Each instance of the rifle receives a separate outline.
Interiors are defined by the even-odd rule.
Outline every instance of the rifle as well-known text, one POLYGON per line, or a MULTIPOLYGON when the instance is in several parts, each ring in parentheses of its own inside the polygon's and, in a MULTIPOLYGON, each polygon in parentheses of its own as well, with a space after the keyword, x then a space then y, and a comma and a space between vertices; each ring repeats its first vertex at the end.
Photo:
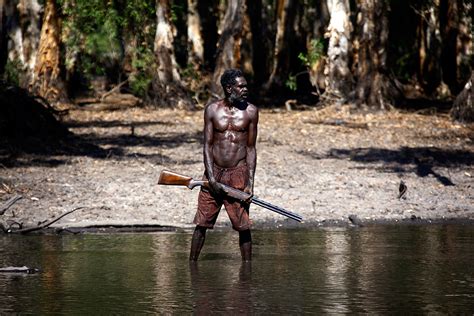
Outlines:
MULTIPOLYGON (((223 184, 221 184, 226 194, 231 197, 237 199, 241 201, 248 201, 282 215, 299 222, 303 220, 302 216, 284 209, 278 206, 273 205, 247 193, 223 184)), ((163 170, 160 174, 158 184, 165 185, 176 185, 185 186, 191 189, 197 186, 201 186, 207 189, 210 189, 208 181, 204 180, 196 180, 190 177, 178 174, 171 171, 163 170)))

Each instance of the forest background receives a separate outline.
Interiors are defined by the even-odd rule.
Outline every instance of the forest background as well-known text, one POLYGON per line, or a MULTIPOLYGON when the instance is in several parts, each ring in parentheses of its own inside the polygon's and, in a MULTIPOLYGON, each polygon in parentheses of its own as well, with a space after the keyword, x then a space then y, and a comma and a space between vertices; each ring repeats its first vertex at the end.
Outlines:
MULTIPOLYGON (((418 0, 414 1, 380 0, 365 1, 333 0, 326 1, 260 0, 251 1, 145 0, 2 0, 0 7, 0 73, 4 83, 18 86, 52 103, 73 101, 80 96, 102 94, 114 87, 134 95, 147 104, 192 109, 222 95, 219 78, 225 68, 241 68, 250 82, 252 101, 260 106, 281 106, 290 99, 295 104, 315 106, 337 102, 382 109, 423 104, 448 109, 472 77, 472 2, 465 0, 418 0)), ((455 118, 472 120, 472 102, 465 102, 452 111, 455 118)))
MULTIPOLYGON (((276 203, 300 212, 308 223, 353 219, 412 219, 474 218, 472 204, 473 147, 472 64, 472 2, 467 0, 326 0, 250 0, 214 1, 190 0, 0 0, 0 195, 6 204, 0 208, 4 227, 19 228, 19 223, 44 223, 44 219, 56 216, 66 209, 88 205, 87 214, 69 220, 77 224, 111 222, 181 226, 190 224, 196 199, 185 192, 155 189, 158 169, 168 168, 199 177, 202 169, 202 110, 207 103, 222 96, 219 78, 225 68, 241 68, 250 84, 249 100, 262 109, 259 131, 259 163, 256 190, 276 203), (403 181, 408 187, 408 194, 401 190, 403 181), (28 197, 14 205, 20 196, 28 197), (157 213, 157 206, 168 211, 157 213)), ((252 213, 255 222, 273 220, 268 213, 252 213)))

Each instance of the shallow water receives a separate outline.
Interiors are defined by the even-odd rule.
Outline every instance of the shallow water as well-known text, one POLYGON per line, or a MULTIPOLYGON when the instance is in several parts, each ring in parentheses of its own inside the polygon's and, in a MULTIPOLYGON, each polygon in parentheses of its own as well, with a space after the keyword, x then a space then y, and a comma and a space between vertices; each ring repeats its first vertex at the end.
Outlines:
POLYGON ((206 314, 210 312, 238 314, 280 314, 363 313, 380 314, 389 312, 425 314, 430 313, 468 314, 474 313, 474 225, 431 225, 427 226, 384 226, 356 228, 335 228, 308 230, 262 230, 253 232, 254 246, 254 260, 249 264, 241 263, 236 232, 229 231, 210 231, 198 264, 189 264, 188 257, 191 232, 138 234, 42 236, 0 236, 0 267, 25 265, 42 269, 38 274, 0 274, 0 313, 43 314, 206 314))

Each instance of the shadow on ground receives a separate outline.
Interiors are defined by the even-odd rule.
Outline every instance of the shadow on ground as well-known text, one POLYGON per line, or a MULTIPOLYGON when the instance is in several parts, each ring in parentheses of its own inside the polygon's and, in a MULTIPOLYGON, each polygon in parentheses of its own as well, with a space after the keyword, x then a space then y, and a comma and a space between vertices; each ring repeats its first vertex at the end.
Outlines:
POLYGON ((434 147, 419 147, 413 148, 407 147, 403 147, 398 150, 394 150, 379 148, 334 149, 329 150, 327 153, 322 154, 299 151, 299 154, 316 159, 349 159, 355 162, 367 164, 379 163, 383 163, 383 166, 376 166, 375 169, 381 172, 385 172, 406 173, 413 172, 420 177, 425 177, 431 175, 437 179, 442 184, 446 186, 455 185, 450 178, 440 174, 433 168, 440 167, 454 168, 461 166, 472 166, 474 163, 474 152, 463 150, 447 150, 434 147))
POLYGON ((149 126, 170 124, 163 122, 138 122, 130 121, 126 122, 116 121, 107 122, 97 121, 91 122, 70 122, 64 125, 69 128, 86 127, 99 127, 104 128, 125 127, 128 132, 121 134, 103 133, 105 134, 93 133, 77 135, 70 132, 60 137, 50 137, 30 135, 9 138, 0 141, 0 164, 7 168, 25 166, 34 166, 55 167, 69 162, 70 157, 88 157, 98 159, 111 159, 118 160, 142 158, 153 164, 157 163, 176 162, 180 164, 192 164, 198 161, 182 159, 177 161, 175 157, 171 158, 158 153, 160 148, 178 148, 186 144, 202 142, 202 132, 184 133, 177 132, 152 135, 138 135, 134 132, 135 128, 149 126), (132 149, 139 146, 151 149, 145 153, 132 149), (153 151, 156 147, 156 153, 148 153, 153 151))

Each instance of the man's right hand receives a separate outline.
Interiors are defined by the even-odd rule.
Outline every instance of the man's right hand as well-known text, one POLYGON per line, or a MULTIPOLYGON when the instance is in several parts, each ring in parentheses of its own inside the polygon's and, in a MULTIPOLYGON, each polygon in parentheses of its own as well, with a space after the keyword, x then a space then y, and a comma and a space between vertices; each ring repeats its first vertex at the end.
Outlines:
POLYGON ((226 192, 223 186, 214 179, 209 179, 209 186, 212 193, 216 195, 225 195, 226 193, 226 192))

